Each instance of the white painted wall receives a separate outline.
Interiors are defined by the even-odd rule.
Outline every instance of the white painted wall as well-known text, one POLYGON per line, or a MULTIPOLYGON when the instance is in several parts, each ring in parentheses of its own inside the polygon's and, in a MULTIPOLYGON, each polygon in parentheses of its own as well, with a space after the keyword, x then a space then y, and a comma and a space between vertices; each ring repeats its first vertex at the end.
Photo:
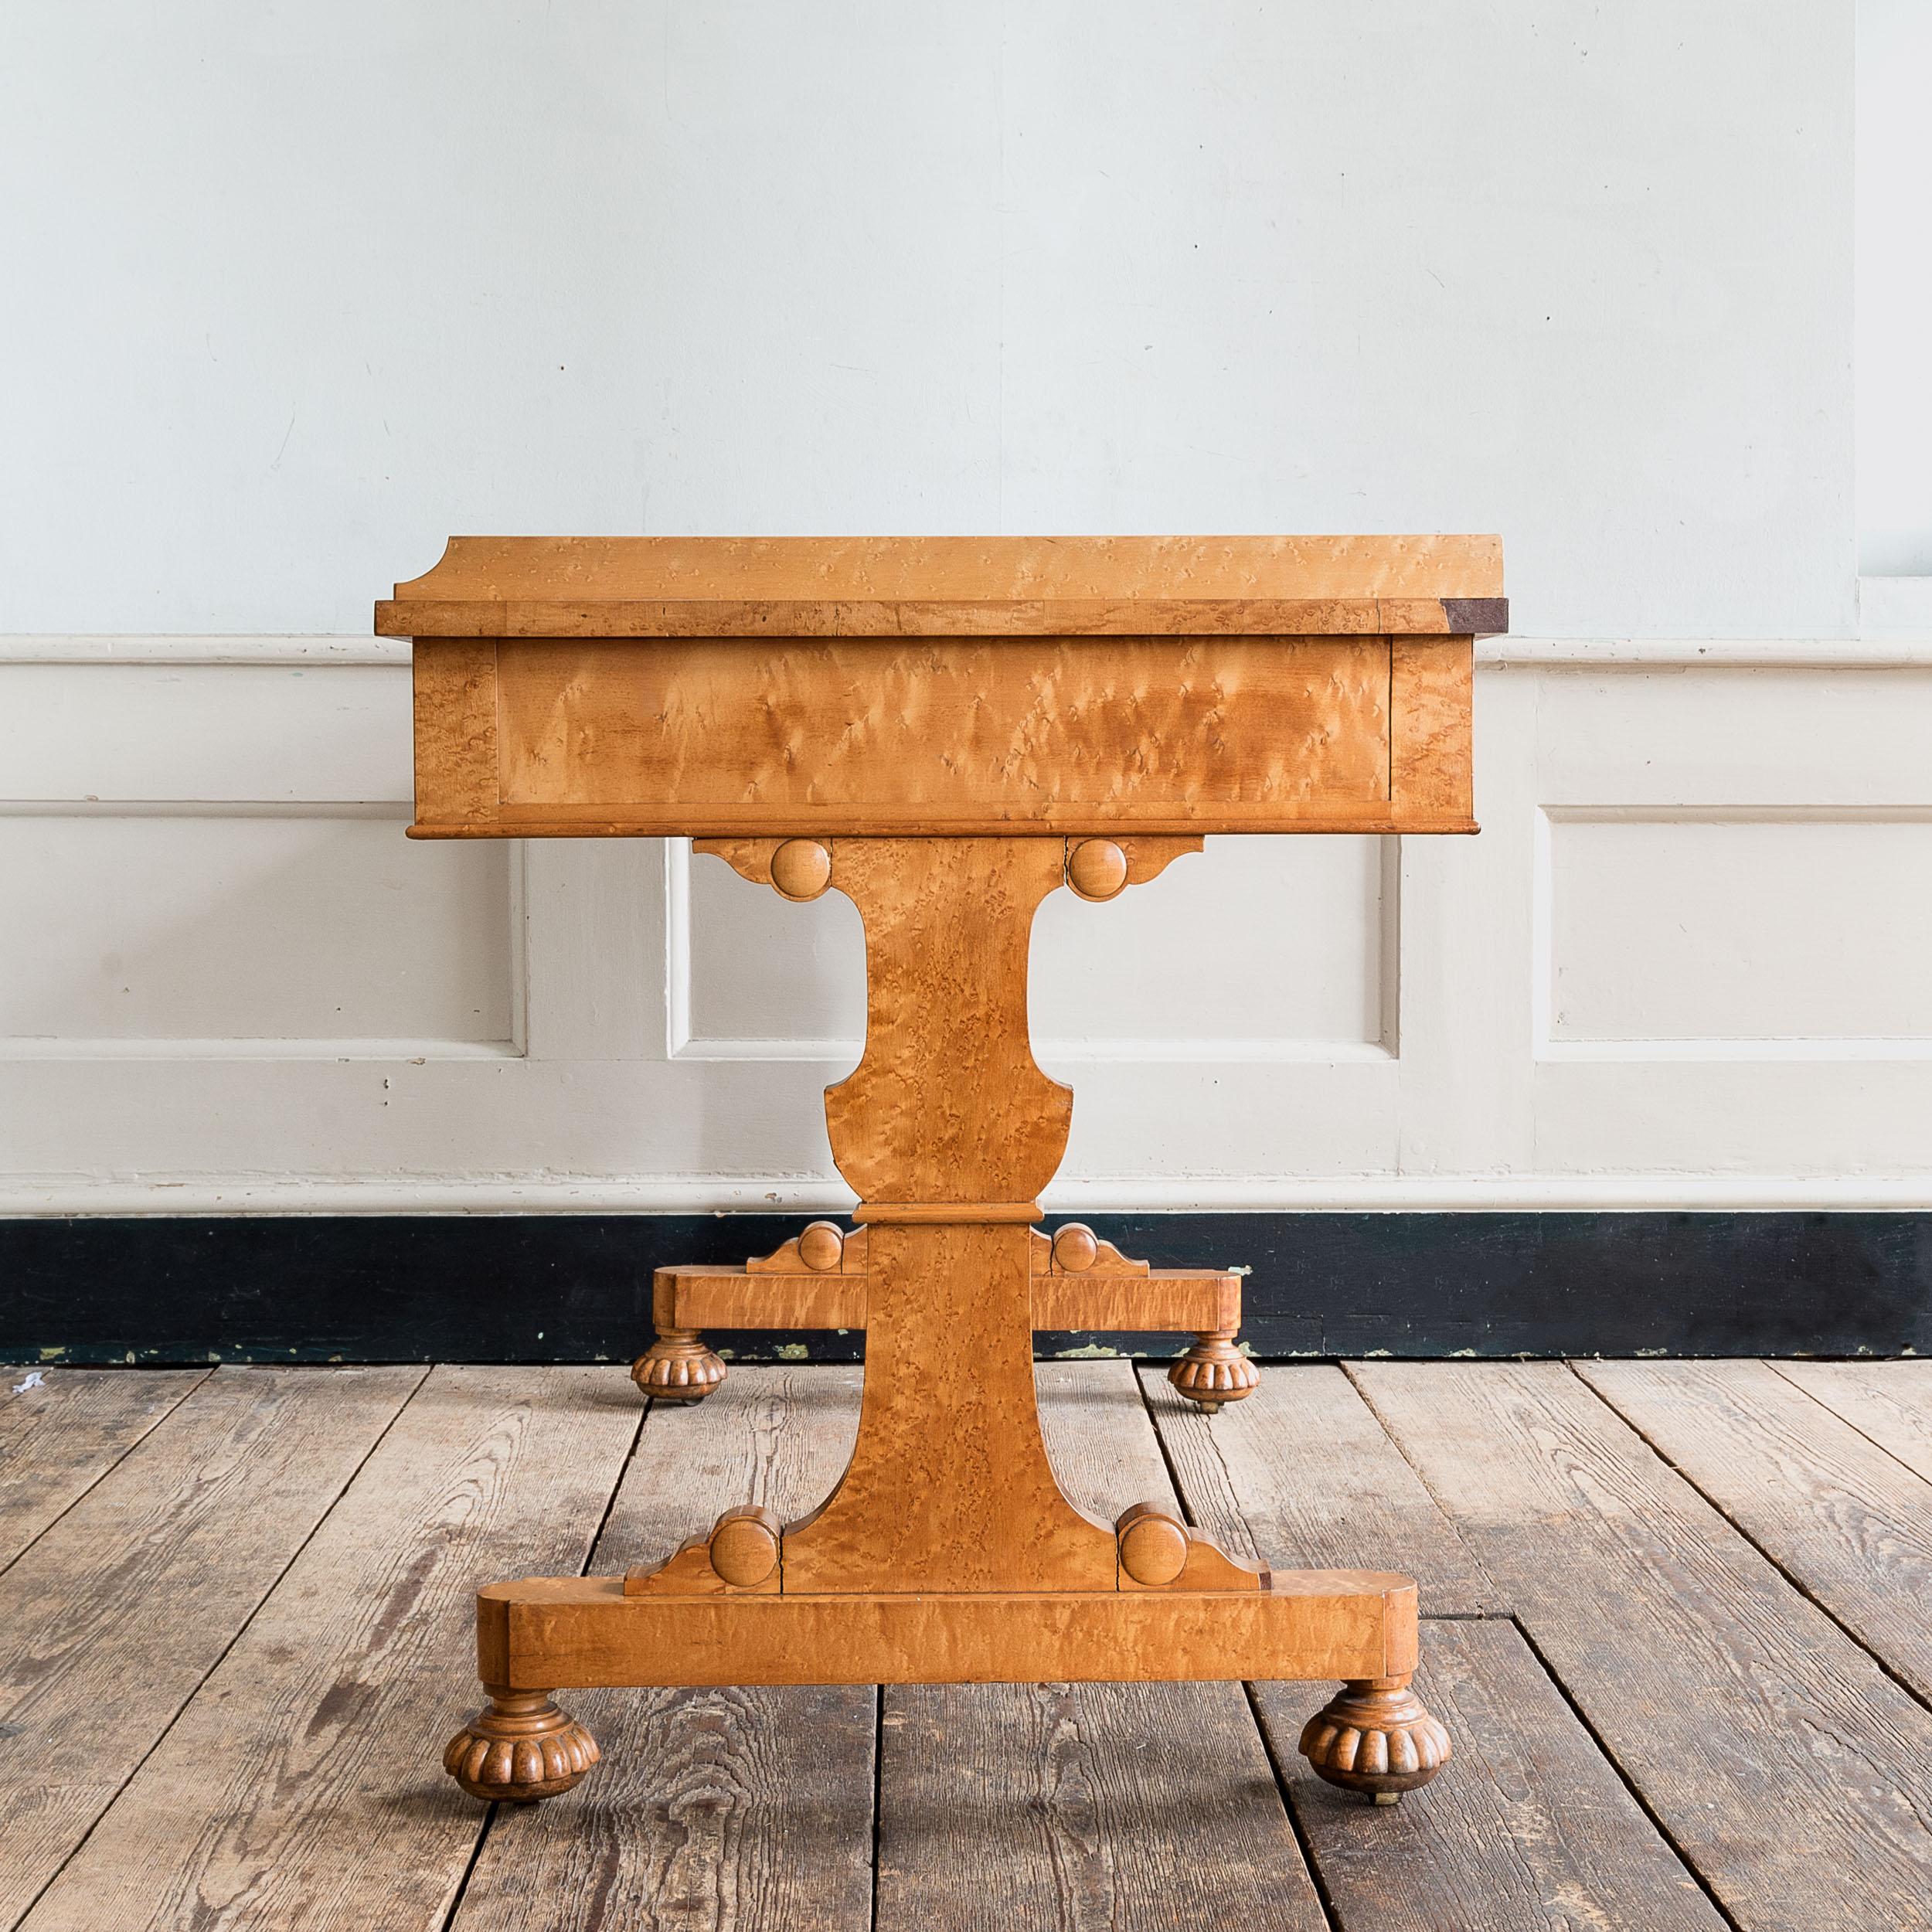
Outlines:
POLYGON ((1081 1091, 1063 1202, 1097 1205, 1922 1200, 1931 1173, 1932 638, 1858 645, 1853 396, 1853 11, 1840 0, 1230 5, 509 5, 14 0, 0 16, 0 172, 26 188, 0 212, 0 1205, 27 1209, 835 1202, 817 1092, 856 1052, 859 933, 842 901, 794 908, 662 844, 410 845, 405 661, 367 637, 369 601, 461 530, 732 532, 1501 529, 1519 633, 1481 674, 1478 841, 1225 840, 1112 907, 1049 903, 1035 944, 1041 1057, 1081 1091))
POLYGON ((1928 80, 1932 80, 1932 7, 1923 0, 1857 0, 1856 65, 1858 472, 1861 571, 1874 577, 1932 574, 1932 380, 1927 376, 1927 319, 1932 309, 1932 118, 1925 111, 1928 80))

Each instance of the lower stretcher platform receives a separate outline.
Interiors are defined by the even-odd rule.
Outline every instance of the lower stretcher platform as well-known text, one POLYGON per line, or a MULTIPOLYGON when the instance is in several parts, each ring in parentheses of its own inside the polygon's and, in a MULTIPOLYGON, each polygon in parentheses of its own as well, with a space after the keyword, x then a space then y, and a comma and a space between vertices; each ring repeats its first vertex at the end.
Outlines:
MULTIPOLYGON (((864 1330, 867 1325, 866 1230, 817 1221, 772 1254, 736 1267, 698 1264, 658 1270, 653 1278, 654 1345, 633 1365, 632 1378, 643 1393, 660 1401, 699 1401, 725 1379, 726 1363, 702 1339, 706 1330, 864 1330)), ((1035 1331, 1191 1334, 1194 1344, 1173 1362, 1168 1377, 1178 1392, 1209 1413, 1253 1393, 1259 1371, 1237 1345, 1241 1317, 1241 1275, 1230 1270, 1155 1267, 1128 1257, 1078 1222, 1064 1224, 1052 1236, 1034 1233, 1031 1325, 1035 1331)))
POLYGON ((996 1682, 1385 1679, 1413 1672, 1417 1662, 1416 1587, 1410 1579, 1389 1573, 1331 1570, 1274 1572, 1261 1590, 1153 1590, 1116 1593, 961 1593, 658 1596, 628 1594, 623 1577, 532 1578, 486 1585, 478 1594, 479 1674, 485 1682, 519 1690, 638 1685, 723 1685, 798 1683, 996 1682))

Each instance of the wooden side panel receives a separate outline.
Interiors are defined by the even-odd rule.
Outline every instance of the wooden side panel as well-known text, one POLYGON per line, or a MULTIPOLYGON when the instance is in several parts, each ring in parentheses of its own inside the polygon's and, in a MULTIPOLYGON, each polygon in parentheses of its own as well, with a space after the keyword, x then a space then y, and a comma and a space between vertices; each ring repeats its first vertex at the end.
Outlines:
POLYGON ((1069 641, 601 640, 570 645, 505 639, 499 648, 504 824, 609 824, 703 832, 952 831, 1108 825, 1267 830, 1332 818, 1349 822, 1386 818, 1389 764, 1388 645, 1383 638, 1131 638, 1101 646, 1069 641))
POLYGON ((1408 827, 1423 831, 1434 824, 1467 829, 1473 815, 1472 746, 1473 639, 1467 635, 1438 639, 1399 636, 1392 639, 1389 795, 1393 816, 1408 827))
POLYGON ((417 818, 426 828, 450 825, 485 827, 498 817, 498 712, 496 640, 417 641, 413 652, 417 818))

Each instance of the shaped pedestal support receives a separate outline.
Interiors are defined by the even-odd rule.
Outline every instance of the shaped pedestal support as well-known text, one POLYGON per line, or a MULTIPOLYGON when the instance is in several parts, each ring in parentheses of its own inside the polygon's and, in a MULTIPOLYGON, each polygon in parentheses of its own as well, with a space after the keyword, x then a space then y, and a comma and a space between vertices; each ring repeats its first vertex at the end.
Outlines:
MULTIPOLYGON (((859 905, 867 934, 868 1036, 860 1066, 825 1097, 834 1159, 859 1197, 859 1238, 811 1231, 751 1271, 788 1272, 862 1237, 866 1360, 858 1439, 838 1487, 813 1513, 783 1526, 761 1510, 735 1509, 662 1564, 623 1578, 531 1579, 488 1587, 478 1597, 479 1670, 493 1703, 449 1747, 451 1770, 478 1795, 539 1798, 574 1783, 588 1738, 547 1699, 553 1689, 582 1685, 1234 1679, 1342 1679, 1346 1716, 1315 1742, 1316 1769, 1379 1796, 1421 1782, 1447 1756, 1446 1740, 1406 1689, 1415 1662, 1415 1589, 1406 1577, 1349 1570, 1274 1573, 1230 1556, 1159 1504, 1135 1505, 1111 1526, 1089 1517, 1061 1492, 1048 1460, 1035 1399, 1032 1349, 1039 1270, 1037 1196, 1059 1165, 1071 1119, 1072 1094, 1033 1063, 1026 1027, 1027 948, 1038 904, 1061 884, 1097 900, 1154 876, 1198 838, 1071 841, 1044 838, 702 841, 744 875, 798 900, 839 889, 859 905)), ((693 1393, 706 1375, 696 1335, 673 1323, 693 1393)), ((1068 1257, 1098 1262, 1074 1236, 1068 1257)))

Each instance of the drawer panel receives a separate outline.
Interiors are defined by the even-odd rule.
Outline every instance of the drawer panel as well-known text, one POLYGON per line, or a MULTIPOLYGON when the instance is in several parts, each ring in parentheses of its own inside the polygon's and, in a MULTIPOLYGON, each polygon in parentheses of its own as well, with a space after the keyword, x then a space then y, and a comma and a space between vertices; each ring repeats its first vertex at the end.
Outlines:
POLYGON ((417 836, 931 834, 1470 830, 1470 638, 1162 637, 1118 640, 605 640, 420 639, 415 643, 417 836))
POLYGON ((564 643, 505 640, 497 647, 498 798, 502 821, 662 821, 695 830, 901 830, 1172 824, 1270 828, 1311 818, 1386 815, 1390 792, 1389 649, 1386 639, 1155 638, 1108 641, 965 640, 760 643, 648 639, 564 643))

